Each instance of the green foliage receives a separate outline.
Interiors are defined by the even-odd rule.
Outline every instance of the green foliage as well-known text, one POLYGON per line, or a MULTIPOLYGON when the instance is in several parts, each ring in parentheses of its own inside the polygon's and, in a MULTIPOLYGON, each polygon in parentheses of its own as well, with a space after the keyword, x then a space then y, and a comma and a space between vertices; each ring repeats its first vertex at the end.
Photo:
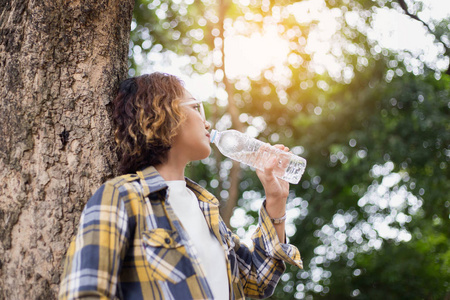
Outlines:
MULTIPOLYGON (((344 102, 333 112, 334 118, 323 118, 303 128, 304 136, 302 144, 308 151, 308 175, 303 178, 303 186, 308 186, 307 190, 295 192, 309 200, 310 215, 299 223, 297 233, 291 240, 301 248, 304 257, 313 258, 305 263, 312 269, 327 269, 333 277, 317 280, 316 286, 327 286, 314 298, 339 299, 353 297, 360 299, 377 299, 383 296, 394 299, 444 298, 449 288, 450 279, 448 255, 450 243, 448 238, 450 225, 448 192, 450 191, 448 165, 448 146, 450 142, 448 127, 449 78, 435 79, 433 75, 419 76, 406 74, 388 83, 380 81, 373 90, 361 82, 352 97, 346 98, 340 90, 329 98, 344 102), (377 207, 373 210, 358 201, 376 180, 378 185, 384 179, 373 175, 373 165, 384 165, 387 161, 392 162, 394 167, 390 172, 408 175, 393 186, 388 201, 392 201, 393 193, 405 187, 410 193, 419 197, 422 204, 418 212, 412 209, 412 205, 377 207), (380 249, 375 249, 369 246, 380 237, 374 232, 371 237, 370 231, 360 240, 350 238, 364 224, 376 225, 370 218, 387 218, 400 212, 411 215, 410 223, 393 222, 389 225, 394 228, 405 229, 412 233, 411 241, 400 241, 396 238, 384 238, 380 249), (334 242, 323 238, 323 226, 332 226, 336 213, 343 215, 348 214, 353 216, 342 228, 336 228, 334 238, 346 235, 346 250, 342 253, 330 246, 334 242), (330 261, 324 260, 317 264, 317 249, 325 245, 328 251, 338 252, 330 261), (321 193, 313 182, 320 173, 321 193), (323 132, 323 136, 306 136, 308 132, 323 132), (305 241, 317 246, 304 248, 305 241), (341 159, 331 158, 337 153, 341 153, 341 159), (320 240, 312 240, 310 236, 317 236, 320 240), (305 180, 309 180, 311 184, 305 184, 305 180)), ((352 90, 352 84, 358 84, 357 76, 345 92, 352 90)), ((286 293, 280 293, 279 299, 286 299, 286 293)), ((297 280, 294 285, 302 284, 305 280, 297 280)))
MULTIPOLYGON (((147 0, 137 0, 135 4, 133 15, 132 29, 130 37, 130 68, 137 74, 141 73, 141 66, 135 61, 136 54, 145 53, 163 53, 169 51, 179 54, 190 56, 193 63, 190 72, 193 70, 200 70, 205 72, 204 66, 201 61, 207 53, 213 42, 211 32, 206 29, 205 8, 203 1, 196 1, 191 3, 187 1, 147 0), (196 47, 200 45, 206 45, 206 49, 203 47, 196 47)), ((146 59, 145 64, 153 64, 152 59, 146 59)))
MULTIPOLYGON (((354 293, 358 293, 357 299, 376 299, 382 297, 401 299, 444 299, 448 290, 448 284, 450 279, 449 264, 443 264, 441 248, 445 248, 448 253, 449 244, 446 238, 442 235, 438 237, 432 235, 424 241, 415 241, 408 243, 397 243, 389 242, 379 251, 375 251, 371 253, 358 256, 353 277, 350 281, 349 290, 353 289, 354 293)), ((337 280, 332 283, 337 289, 341 283, 337 277, 337 280)))
MULTIPOLYGON (((306 42, 317 24, 317 19, 304 24, 291 14, 281 14, 277 24, 279 34, 290 42, 291 63, 285 66, 273 66, 263 71, 259 77, 229 79, 234 88, 233 97, 245 128, 267 142, 285 144, 309 162, 300 184, 293 186, 288 206, 298 216, 290 221, 296 230, 289 240, 301 250, 305 267, 302 271, 289 265, 272 299, 380 299, 445 299, 450 291, 450 199, 449 161, 450 157, 450 75, 444 75, 433 66, 425 66, 418 72, 412 73, 404 56, 379 47, 376 42, 367 38, 367 30, 372 24, 375 10, 384 7, 402 11, 397 1, 334 1, 326 1, 327 9, 338 11, 339 30, 330 40, 339 51, 333 52, 342 69, 339 74, 316 73, 311 67, 314 54, 306 50, 306 42), (357 26, 346 17, 355 12, 360 21, 357 26), (284 78, 274 76, 283 67, 284 78)), ((218 67, 208 60, 214 47, 219 13, 216 3, 205 1, 177 4, 163 0, 150 2, 142 0, 136 2, 135 15, 136 29, 132 31, 132 46, 141 45, 147 39, 151 39, 151 47, 143 50, 160 52, 169 50, 191 57, 192 70, 207 71, 218 67), (166 13, 157 12, 161 7, 166 13)), ((239 34, 249 36, 256 31, 263 31, 266 19, 297 1, 248 1, 248 5, 230 1, 225 16, 230 28, 238 21, 242 26, 239 34)), ((220 198, 227 199, 228 178, 231 162, 219 155, 214 154, 202 162, 193 162, 187 171, 187 175, 200 183, 220 198)), ((241 177, 239 208, 246 211, 247 218, 240 223, 238 230, 245 231, 257 222, 257 212, 251 204, 265 194, 253 170, 244 166, 241 177)), ((449 20, 432 21, 438 44, 448 36, 449 20)), ((208 109, 218 117, 217 123, 228 117, 224 108, 213 103, 208 109)), ((425 8, 417 1, 410 1, 410 12, 417 13, 425 8)), ((446 51, 438 56, 450 55, 446 51)))

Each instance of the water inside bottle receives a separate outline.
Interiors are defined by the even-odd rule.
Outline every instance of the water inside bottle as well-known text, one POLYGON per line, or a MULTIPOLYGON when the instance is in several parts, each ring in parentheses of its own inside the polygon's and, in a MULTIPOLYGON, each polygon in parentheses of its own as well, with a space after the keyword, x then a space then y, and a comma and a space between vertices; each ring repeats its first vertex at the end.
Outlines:
POLYGON ((211 142, 215 142, 222 153, 234 160, 251 166, 260 170, 264 170, 264 167, 267 162, 274 157, 276 157, 277 163, 274 168, 273 173, 276 176, 291 183, 297 184, 300 180, 306 166, 306 160, 287 152, 282 151, 258 140, 250 138, 231 132, 218 136, 218 132, 213 129, 211 137, 211 142), (218 142, 216 142, 216 137, 219 137, 218 142))
POLYGON ((286 169, 282 177, 281 176, 282 179, 294 184, 297 184, 300 180, 303 174, 306 167, 306 160, 296 157, 292 157, 287 168, 286 169))
POLYGON ((241 152, 245 150, 245 144, 241 143, 240 139, 236 139, 233 135, 225 135, 221 137, 220 141, 220 145, 222 148, 226 153, 232 153, 241 152))
POLYGON ((263 170, 265 165, 272 157, 276 156, 277 162, 273 171, 274 175, 291 183, 297 184, 300 180, 306 166, 306 161, 287 152, 279 151, 274 151, 272 147, 267 147, 266 149, 245 151, 233 152, 229 157, 243 163, 255 167, 256 169, 263 170))

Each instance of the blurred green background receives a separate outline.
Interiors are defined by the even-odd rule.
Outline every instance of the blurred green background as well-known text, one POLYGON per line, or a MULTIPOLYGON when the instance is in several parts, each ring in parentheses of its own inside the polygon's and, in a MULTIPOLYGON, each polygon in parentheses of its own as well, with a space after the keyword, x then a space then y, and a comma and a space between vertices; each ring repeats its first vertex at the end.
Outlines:
MULTIPOLYGON (((173 73, 183 79, 191 92, 204 100, 212 126, 220 130, 235 128, 272 144, 283 143, 308 161, 306 172, 298 185, 292 185, 288 205, 287 236, 301 250, 305 270, 288 266, 272 299, 450 299, 450 178, 449 174, 450 146, 450 75, 449 68, 450 46, 450 3, 446 1, 330 0, 290 1, 270 0, 198 1, 136 0, 132 26, 129 57, 130 76, 156 71, 173 73)), ((208 159, 190 164, 188 175, 216 194, 223 204, 222 216, 246 242, 257 223, 257 214, 264 192, 253 170, 242 165, 238 170, 213 147, 214 152, 208 159)))

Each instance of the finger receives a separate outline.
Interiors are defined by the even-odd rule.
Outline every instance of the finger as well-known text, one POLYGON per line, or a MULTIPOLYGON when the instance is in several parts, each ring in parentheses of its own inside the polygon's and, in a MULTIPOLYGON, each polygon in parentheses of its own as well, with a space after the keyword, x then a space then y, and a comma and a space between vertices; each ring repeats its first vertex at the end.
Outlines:
POLYGON ((276 149, 284 150, 284 148, 285 146, 281 144, 276 144, 272 146, 276 148, 278 148, 276 149))
POLYGON ((289 148, 281 144, 277 144, 272 147, 275 147, 277 149, 281 150, 281 152, 279 152, 276 154, 277 158, 277 168, 281 170, 280 171, 285 169, 289 165, 290 155, 288 152, 289 152, 289 148))
POLYGON ((281 153, 279 156, 279 163, 280 167, 285 169, 286 168, 288 167, 290 159, 290 155, 288 151, 281 153))
POLYGON ((273 176, 273 172, 275 167, 277 166, 278 162, 277 158, 273 156, 267 161, 267 162, 264 166, 264 174, 268 176, 273 176))
POLYGON ((289 148, 281 144, 277 144, 273 146, 276 147, 276 148, 286 152, 290 150, 289 148))

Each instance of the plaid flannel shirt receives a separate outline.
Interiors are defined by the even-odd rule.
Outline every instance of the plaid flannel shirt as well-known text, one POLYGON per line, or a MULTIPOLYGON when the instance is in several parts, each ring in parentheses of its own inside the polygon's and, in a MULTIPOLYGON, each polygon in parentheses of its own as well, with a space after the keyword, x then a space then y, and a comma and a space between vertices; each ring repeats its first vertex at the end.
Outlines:
MULTIPOLYGON (((212 293, 192 243, 167 200, 168 196, 167 187, 163 179, 152 166, 133 174, 121 176, 107 182, 97 190, 86 205, 81 217, 78 232, 69 247, 61 280, 59 299, 93 298, 98 299, 213 299, 212 293)), ((210 229, 222 245, 227 264, 227 269, 230 292, 230 299, 263 298, 270 296, 285 269, 284 261, 302 268, 300 254, 295 246, 280 243, 275 230, 263 205, 260 212, 259 225, 253 236, 254 245, 252 249, 240 243, 239 238, 228 229, 219 214, 219 201, 205 189, 186 178, 188 187, 194 192, 210 229)))

